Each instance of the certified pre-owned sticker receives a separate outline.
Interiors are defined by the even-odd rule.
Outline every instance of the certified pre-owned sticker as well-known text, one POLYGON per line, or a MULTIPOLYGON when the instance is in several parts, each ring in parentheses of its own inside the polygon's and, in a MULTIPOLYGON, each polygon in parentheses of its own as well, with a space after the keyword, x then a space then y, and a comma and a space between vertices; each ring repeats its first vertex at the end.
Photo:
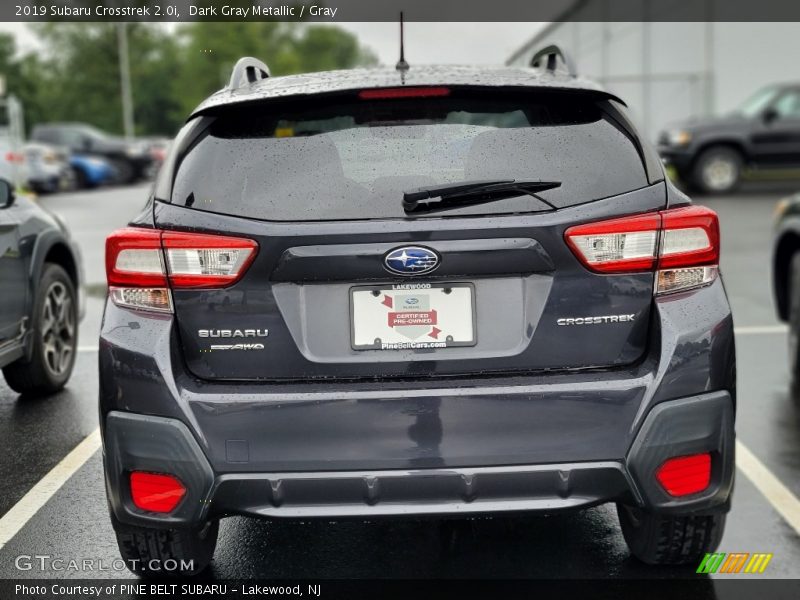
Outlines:
POLYGON ((582 325, 593 325, 613 323, 631 322, 634 321, 635 313, 633 314, 610 315, 581 317, 571 318, 559 318, 557 321, 557 325, 561 326, 582 325))

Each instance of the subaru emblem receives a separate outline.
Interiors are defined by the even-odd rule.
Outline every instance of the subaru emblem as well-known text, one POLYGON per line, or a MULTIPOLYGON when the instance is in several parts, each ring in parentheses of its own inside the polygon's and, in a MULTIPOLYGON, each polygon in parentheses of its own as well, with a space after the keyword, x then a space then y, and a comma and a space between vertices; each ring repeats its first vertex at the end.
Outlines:
POLYGON ((413 275, 431 272, 439 265, 439 257, 435 251, 422 247, 407 246, 392 250, 385 256, 384 261, 385 268, 390 272, 401 275, 413 275))

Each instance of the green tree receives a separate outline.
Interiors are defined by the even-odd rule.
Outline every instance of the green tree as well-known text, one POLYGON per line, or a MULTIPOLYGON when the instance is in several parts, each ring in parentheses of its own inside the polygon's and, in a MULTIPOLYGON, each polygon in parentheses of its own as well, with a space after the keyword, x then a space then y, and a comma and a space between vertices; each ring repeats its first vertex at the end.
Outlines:
MULTIPOLYGON (((112 23, 50 23, 36 27, 46 47, 40 77, 38 104, 48 112, 46 120, 85 121, 111 132, 121 133, 122 125, 117 25, 112 23)), ((178 67, 178 52, 175 42, 161 27, 147 24, 131 23, 126 25, 128 34, 134 106, 138 134, 171 133, 176 127, 177 105, 173 97, 171 82, 178 67)))
MULTIPOLYGON (((0 74, 5 80, 6 94, 12 94, 22 101, 26 114, 26 120, 37 119, 41 116, 37 99, 38 93, 38 87, 35 76, 38 59, 34 56, 19 58, 14 38, 11 34, 3 33, 0 37, 0 74)), ((3 115, 3 125, 5 125, 5 115, 3 115)))
POLYGON ((361 46, 354 35, 337 27, 322 25, 310 25, 302 29, 301 34, 297 39, 295 56, 300 58, 299 68, 295 72, 323 71, 361 66, 374 66, 379 62, 373 52, 361 46))
MULTIPOLYGON (((238 58, 249 55, 265 59, 273 75, 280 75, 378 64, 374 54, 360 45, 354 35, 334 26, 265 21, 261 22, 196 22, 182 25, 172 32, 160 24, 128 23, 127 28, 136 129, 136 134, 174 134, 189 112, 204 98, 227 83, 232 68, 238 58)), ((60 23, 32 25, 43 45, 43 51, 18 57, 12 36, 0 34, 0 73, 5 75, 9 89, 23 101, 28 128, 39 121, 80 121, 92 124, 113 133, 121 133, 123 129, 121 104, 117 25, 113 23, 60 23)))

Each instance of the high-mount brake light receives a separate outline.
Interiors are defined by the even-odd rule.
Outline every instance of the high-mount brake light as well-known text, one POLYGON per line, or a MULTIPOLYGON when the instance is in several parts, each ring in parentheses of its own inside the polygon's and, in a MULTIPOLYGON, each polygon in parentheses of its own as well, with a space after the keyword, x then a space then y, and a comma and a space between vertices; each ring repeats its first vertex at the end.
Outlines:
POLYGON ((708 284, 718 276, 719 244, 720 244, 718 219, 715 212, 705 207, 691 206, 608 220, 571 227, 565 233, 565 238, 574 253, 588 269, 601 273, 625 273, 657 271, 656 294, 663 294, 686 290, 708 284))
POLYGON ((110 297, 116 304, 130 308, 172 313, 171 289, 202 288, 219 288, 231 285, 240 279, 254 259, 258 248, 256 242, 247 238, 155 230, 131 227, 115 231, 106 239, 106 269, 110 297))
POLYGON ((433 97, 442 97, 450 95, 450 89, 446 87, 408 87, 406 88, 380 88, 363 90, 359 92, 359 98, 364 100, 387 99, 416 98, 433 97))

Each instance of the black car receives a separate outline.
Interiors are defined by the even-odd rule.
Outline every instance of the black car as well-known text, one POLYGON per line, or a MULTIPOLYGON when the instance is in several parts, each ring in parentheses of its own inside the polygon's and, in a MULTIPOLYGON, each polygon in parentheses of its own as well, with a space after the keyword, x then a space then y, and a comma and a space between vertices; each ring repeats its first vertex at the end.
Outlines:
POLYGON ((718 270, 719 228, 715 212, 695 205, 666 180, 659 157, 630 124, 623 101, 561 67, 559 49, 547 48, 545 68, 434 67, 343 71, 272 78, 265 64, 246 58, 236 64, 229 87, 211 96, 194 111, 170 148, 146 209, 106 240, 108 292, 99 348, 100 408, 108 500, 121 554, 133 571, 148 573, 184 564, 183 572, 199 572, 212 560, 220 519, 233 514, 275 519, 407 518, 573 510, 615 501, 624 535, 635 557, 652 564, 692 562, 718 547, 730 502, 734 467, 735 359, 731 311, 718 270))
POLYGON ((145 177, 152 169, 153 157, 148 143, 140 141, 130 141, 110 135, 90 125, 82 123, 47 123, 34 126, 31 133, 31 140, 68 148, 73 153, 106 158, 116 169, 116 181, 120 183, 132 183, 145 177))
POLYGON ((59 390, 68 382, 76 357, 79 319, 82 307, 79 292, 81 288, 81 265, 78 250, 71 240, 67 229, 57 218, 23 197, 15 198, 11 185, 6 180, 0 180, 0 297, 0 364, 8 387, 24 395, 47 395, 59 390))
POLYGON ((659 135, 657 149, 666 162, 675 168, 680 178, 695 190, 707 193, 723 193, 735 190, 740 182, 745 169, 775 170, 800 167, 800 83, 768 86, 750 98, 731 114, 714 118, 698 118, 675 124, 659 135))

